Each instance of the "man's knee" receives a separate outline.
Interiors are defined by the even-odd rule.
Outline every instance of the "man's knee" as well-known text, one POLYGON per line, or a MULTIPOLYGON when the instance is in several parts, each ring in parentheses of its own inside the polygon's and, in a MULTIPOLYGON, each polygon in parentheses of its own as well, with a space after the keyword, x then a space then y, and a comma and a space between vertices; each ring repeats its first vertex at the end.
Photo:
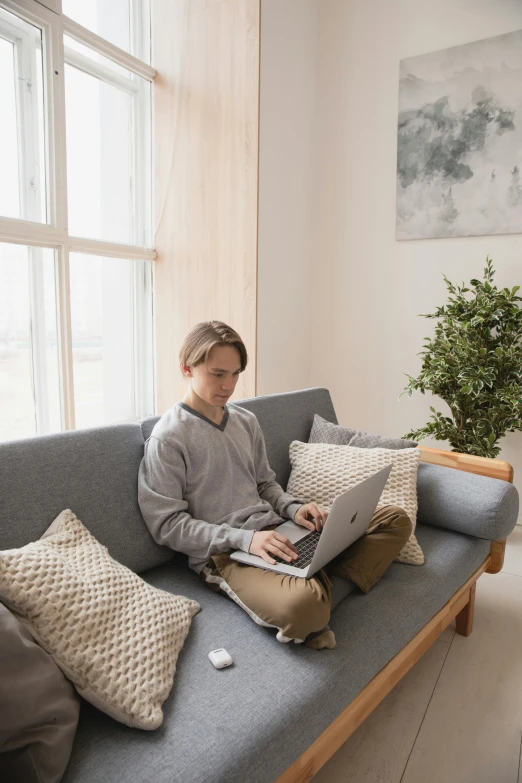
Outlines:
POLYGON ((293 591, 287 598, 285 608, 285 612, 288 620, 298 621, 300 625, 303 624, 310 627, 310 632, 322 629, 328 622, 330 618, 330 602, 323 588, 316 579, 306 580, 307 584, 293 591))
POLYGON ((397 537, 407 541, 411 534, 413 527, 411 519, 402 507, 394 505, 388 505, 387 510, 391 515, 388 525, 389 529, 394 531, 397 537))

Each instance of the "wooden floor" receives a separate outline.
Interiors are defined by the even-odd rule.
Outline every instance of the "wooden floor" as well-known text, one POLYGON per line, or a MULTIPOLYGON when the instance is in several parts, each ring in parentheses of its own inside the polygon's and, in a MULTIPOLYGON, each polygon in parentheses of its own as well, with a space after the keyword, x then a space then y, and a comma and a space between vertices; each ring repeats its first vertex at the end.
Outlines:
POLYGON ((509 783, 522 783, 522 526, 517 526, 508 540, 504 566, 500 574, 480 576, 477 586, 473 632, 467 639, 454 633, 454 622, 313 779, 313 783, 509 783))

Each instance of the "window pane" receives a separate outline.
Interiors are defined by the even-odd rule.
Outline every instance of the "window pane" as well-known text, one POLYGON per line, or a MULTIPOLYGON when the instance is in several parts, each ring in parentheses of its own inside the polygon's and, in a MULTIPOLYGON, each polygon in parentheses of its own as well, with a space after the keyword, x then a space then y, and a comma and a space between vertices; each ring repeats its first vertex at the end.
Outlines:
POLYGON ((20 218, 38 222, 46 222, 46 201, 44 143, 42 45, 42 31, 0 7, 0 101, 1 111, 0 134, 0 214, 7 217, 20 218))
POLYGON ((0 440, 10 440, 38 434, 61 430, 59 370, 58 358, 54 252, 50 250, 2 243, 0 247, 0 440))
POLYGON ((131 5, 130 0, 69 0, 62 0, 62 7, 63 13, 78 23, 124 50, 132 54, 145 62, 150 62, 150 41, 149 6, 148 0, 138 0, 131 5))
POLYGON ((65 67, 69 235, 150 247, 150 165, 151 149, 149 128, 150 110, 150 83, 122 68, 117 73, 112 67, 100 62, 103 58, 87 60, 82 53, 82 62, 72 62, 65 67), (94 75, 88 73, 91 61, 94 75))
POLYGON ((133 75, 128 69, 120 65, 111 59, 100 54, 84 44, 67 35, 64 35, 64 52, 66 62, 74 57, 74 53, 77 52, 87 58, 92 62, 97 63, 107 69, 128 79, 132 79, 133 75))
POLYGON ((70 257, 71 308, 76 426, 81 428, 135 420, 151 411, 140 396, 140 375, 146 370, 142 363, 143 352, 150 355, 150 344, 143 344, 143 336, 149 332, 150 312, 143 316, 139 298, 146 294, 140 282, 143 278, 144 262, 90 256, 73 253, 70 257))
POLYGON ((14 88, 15 81, 14 70, 14 44, 0 37, 0 105, 2 106, 3 120, 0 124, 0 168, 2 175, 0 182, 0 211, 2 215, 10 217, 20 217, 20 200, 18 176, 18 149, 16 129, 16 100, 14 88))

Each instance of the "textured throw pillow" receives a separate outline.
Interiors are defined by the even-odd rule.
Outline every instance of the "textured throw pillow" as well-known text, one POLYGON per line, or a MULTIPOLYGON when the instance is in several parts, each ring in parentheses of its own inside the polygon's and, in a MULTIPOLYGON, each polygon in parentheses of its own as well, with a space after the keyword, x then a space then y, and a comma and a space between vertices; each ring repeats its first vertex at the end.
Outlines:
POLYGON ((417 471, 421 452, 416 448, 395 450, 379 448, 366 449, 349 446, 318 443, 312 444, 293 440, 290 446, 290 459, 292 468, 287 488, 288 493, 303 499, 305 503, 314 502, 329 512, 336 497, 391 463, 393 466, 377 506, 396 505, 404 509, 410 518, 413 528, 410 538, 396 558, 398 562, 419 565, 424 564, 424 556, 415 536, 417 508, 417 471))
POLYGON ((157 589, 147 584, 137 575, 111 558, 106 548, 95 539, 68 508, 60 514, 40 539, 21 548, 0 551, 0 598, 29 624, 33 635, 85 699, 114 718, 129 726, 150 730, 158 727, 164 719, 161 706, 171 690, 178 656, 189 630, 192 618, 201 608, 196 601, 157 589))
POLYGON ((27 626, 6 607, 0 603, 0 781, 20 781, 24 783, 58 783, 62 778, 68 763, 77 726, 80 708, 80 699, 74 688, 57 666, 49 654, 35 642, 27 626))
POLYGON ((329 422, 317 414, 315 414, 312 428, 308 442, 311 443, 326 443, 340 445, 348 445, 361 448, 374 448, 401 449, 417 447, 417 442, 399 438, 395 438, 371 434, 363 431, 349 429, 329 422))

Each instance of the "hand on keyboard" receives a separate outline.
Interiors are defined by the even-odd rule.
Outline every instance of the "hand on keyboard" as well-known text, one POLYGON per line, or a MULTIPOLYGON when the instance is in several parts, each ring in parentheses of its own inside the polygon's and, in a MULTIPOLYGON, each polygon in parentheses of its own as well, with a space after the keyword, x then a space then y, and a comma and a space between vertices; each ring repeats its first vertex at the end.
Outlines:
POLYGON ((293 543, 286 537, 278 533, 274 530, 262 530, 254 533, 249 550, 249 553, 260 556, 267 562, 271 564, 276 564, 276 557, 278 558, 277 562, 284 562, 291 565, 297 558, 297 550, 293 543))
POLYGON ((298 553, 298 558, 290 562, 281 559, 274 555, 277 562, 299 568, 306 568, 310 563, 312 559, 322 531, 316 531, 304 537, 295 545, 298 553))

